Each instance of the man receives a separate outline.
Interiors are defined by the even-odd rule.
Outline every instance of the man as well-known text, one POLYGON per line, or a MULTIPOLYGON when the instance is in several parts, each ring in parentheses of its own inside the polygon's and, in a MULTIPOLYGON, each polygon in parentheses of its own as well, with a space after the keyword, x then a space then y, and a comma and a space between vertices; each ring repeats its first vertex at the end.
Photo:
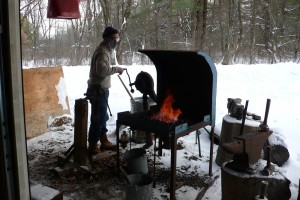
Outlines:
POLYGON ((113 52, 119 40, 119 36, 118 31, 112 27, 106 27, 102 35, 103 41, 99 44, 94 52, 91 60, 91 64, 86 95, 89 100, 91 104, 91 117, 88 138, 89 145, 88 150, 90 154, 94 155, 100 152, 100 149, 97 144, 100 139, 101 149, 108 149, 112 147, 112 143, 108 139, 106 134, 108 130, 106 127, 106 123, 109 118, 107 111, 108 105, 109 89, 111 86, 111 75, 118 73, 121 75, 126 68, 116 67, 111 66, 114 57, 112 57, 113 52))

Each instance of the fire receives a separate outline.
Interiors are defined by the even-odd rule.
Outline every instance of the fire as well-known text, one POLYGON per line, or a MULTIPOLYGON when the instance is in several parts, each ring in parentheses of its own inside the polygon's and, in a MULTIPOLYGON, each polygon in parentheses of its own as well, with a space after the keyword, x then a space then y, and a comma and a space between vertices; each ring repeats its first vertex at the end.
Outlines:
POLYGON ((182 113, 180 109, 173 109, 172 104, 173 106, 174 98, 172 94, 169 94, 165 99, 161 107, 159 112, 152 115, 151 119, 154 120, 156 120, 168 123, 176 122, 177 121, 180 114, 182 113))

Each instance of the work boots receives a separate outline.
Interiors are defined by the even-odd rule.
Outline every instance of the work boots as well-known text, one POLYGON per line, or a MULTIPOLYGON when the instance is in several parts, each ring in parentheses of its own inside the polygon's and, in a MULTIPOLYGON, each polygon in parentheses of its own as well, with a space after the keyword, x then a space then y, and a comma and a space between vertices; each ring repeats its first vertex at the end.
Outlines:
POLYGON ((100 148, 99 147, 97 144, 98 143, 89 143, 88 151, 90 153, 88 154, 95 155, 101 152, 101 151, 102 150, 111 149, 112 149, 113 145, 112 144, 108 139, 106 133, 104 133, 100 135, 100 141, 101 145, 100 148), (100 151, 100 149, 101 148, 101 149, 100 151))
POLYGON ((100 154, 100 149, 97 144, 98 143, 90 143, 88 149, 89 154, 94 155, 98 154, 99 152, 100 154))
POLYGON ((100 135, 101 149, 105 150, 106 149, 110 149, 114 146, 112 144, 108 139, 106 133, 103 133, 100 135))

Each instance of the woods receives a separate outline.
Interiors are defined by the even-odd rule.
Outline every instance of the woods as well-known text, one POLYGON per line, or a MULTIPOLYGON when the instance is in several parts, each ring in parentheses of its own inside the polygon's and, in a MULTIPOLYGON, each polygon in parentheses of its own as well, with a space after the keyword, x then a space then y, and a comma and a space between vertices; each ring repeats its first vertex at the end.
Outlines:
POLYGON ((22 52, 23 65, 88 65, 92 52, 102 39, 102 32, 106 26, 110 25, 120 30, 120 39, 117 51, 117 57, 119 64, 129 65, 134 63, 143 64, 149 64, 149 60, 137 52, 140 49, 194 50, 206 52, 216 63, 228 64, 241 63, 250 64, 288 62, 300 63, 300 0, 167 0, 79 0, 81 19, 66 20, 62 19, 50 19, 46 17, 48 2, 43 0, 20 0, 22 52))

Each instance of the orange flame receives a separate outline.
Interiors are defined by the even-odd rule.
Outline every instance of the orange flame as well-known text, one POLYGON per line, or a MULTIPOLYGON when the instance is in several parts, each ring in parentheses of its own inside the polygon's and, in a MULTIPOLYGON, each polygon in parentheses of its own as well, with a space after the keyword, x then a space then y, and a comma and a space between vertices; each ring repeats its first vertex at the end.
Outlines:
POLYGON ((161 107, 159 112, 152 115, 151 120, 156 120, 168 123, 176 122, 177 121, 180 114, 182 113, 180 109, 173 109, 172 104, 173 106, 174 99, 172 94, 169 94, 165 99, 162 106, 161 107))

